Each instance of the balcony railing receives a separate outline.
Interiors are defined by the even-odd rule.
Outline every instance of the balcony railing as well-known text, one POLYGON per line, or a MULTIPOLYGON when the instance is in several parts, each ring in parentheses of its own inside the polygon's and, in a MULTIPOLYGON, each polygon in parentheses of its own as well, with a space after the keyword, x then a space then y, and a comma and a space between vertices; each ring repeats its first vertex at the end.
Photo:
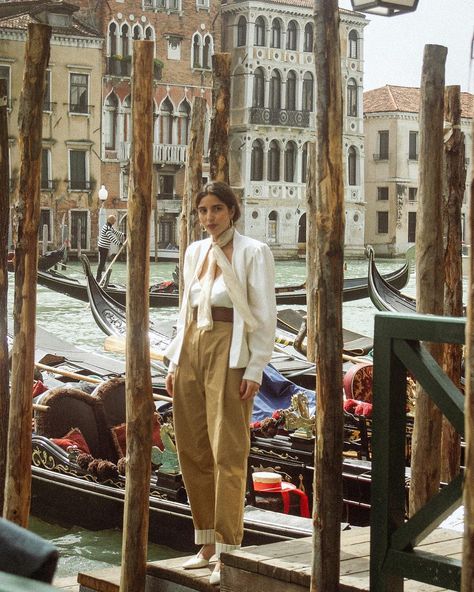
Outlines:
POLYGON ((75 180, 68 180, 68 189, 71 191, 89 191, 91 188, 91 183, 89 180, 77 179, 75 180))
POLYGON ((389 158, 388 153, 375 153, 374 155, 373 153, 373 158, 375 161, 388 160, 389 158))
MULTIPOLYGON (((153 144, 153 164, 161 164, 184 165, 186 162, 186 153, 187 147, 186 145, 164 144, 153 144)), ((124 142, 120 144, 119 151, 119 160, 124 161, 129 160, 131 144, 128 142, 124 142)))
POLYGON ((41 182, 40 187, 41 191, 53 191, 56 187, 56 181, 51 179, 41 179, 41 182))
POLYGON ((85 114, 90 114, 90 105, 78 104, 69 103, 69 112, 72 113, 78 114, 82 114, 87 115, 85 114))
POLYGON ((250 111, 250 123, 268 125, 276 125, 288 127, 309 127, 310 113, 309 111, 297 110, 273 109, 257 107, 252 107, 250 111))
POLYGON ((156 197, 160 200, 181 200, 181 196, 175 193, 158 193, 156 197))
POLYGON ((124 58, 121 56, 111 56, 107 57, 106 70, 106 74, 113 76, 130 77, 131 73, 131 57, 124 58))
POLYGON ((413 161, 417 161, 419 160, 419 156, 418 153, 409 153, 408 158, 409 160, 413 161))

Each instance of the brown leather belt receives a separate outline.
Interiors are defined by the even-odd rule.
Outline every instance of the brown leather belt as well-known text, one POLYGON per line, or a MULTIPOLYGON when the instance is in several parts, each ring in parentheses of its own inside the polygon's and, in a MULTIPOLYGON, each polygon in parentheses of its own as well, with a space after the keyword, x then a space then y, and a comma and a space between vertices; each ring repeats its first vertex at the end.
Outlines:
MULTIPOLYGON (((223 307, 212 307, 211 310, 212 314, 212 318, 214 321, 229 322, 233 322, 233 308, 223 307)), ((197 306, 193 310, 193 319, 197 321, 197 306)))

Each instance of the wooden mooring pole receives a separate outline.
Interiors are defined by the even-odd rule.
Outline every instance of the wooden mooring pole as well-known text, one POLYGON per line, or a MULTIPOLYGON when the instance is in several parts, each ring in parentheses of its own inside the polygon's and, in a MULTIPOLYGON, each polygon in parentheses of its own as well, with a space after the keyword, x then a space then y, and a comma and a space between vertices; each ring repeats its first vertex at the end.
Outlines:
POLYGON ((23 86, 20 99, 19 120, 19 140, 20 158, 19 191, 17 208, 18 220, 18 237, 15 252, 14 337, 12 353, 11 389, 4 513, 4 517, 24 527, 28 525, 31 494, 31 438, 32 392, 34 365, 36 311, 36 287, 38 244, 38 230, 40 215, 40 184, 42 137, 43 103, 45 84, 45 71, 49 61, 51 28, 42 24, 29 24, 26 47, 23 86))
MULTIPOLYGON (((447 137, 444 144, 445 154, 445 177, 444 214, 443 218, 445 239, 444 254, 445 283, 444 288, 444 315, 449 316, 463 316, 462 271, 462 220, 461 211, 466 182, 464 134, 461 130, 461 94, 460 86, 448 86, 445 92, 445 120, 448 124, 447 137)), ((448 483, 460 472, 461 446, 461 438, 448 420, 443 416, 442 423, 441 454, 441 481, 448 483)), ((443 369, 457 387, 461 385, 462 346, 455 344, 443 344, 443 369)))
POLYGON ((154 408, 151 379, 149 344, 149 275, 150 229, 153 160, 152 156, 153 134, 153 42, 148 40, 134 41, 132 81, 132 126, 133 130, 127 225, 128 250, 127 269, 126 396, 127 448, 126 484, 120 592, 143 592, 145 588, 149 514, 152 432, 152 421, 154 408))
MULTIPOLYGON (((472 242, 474 235, 474 173, 470 180, 470 214, 469 223, 471 251, 468 282, 468 307, 466 333, 466 367, 465 371, 466 385, 465 418, 465 474, 463 495, 464 511, 463 564, 461 583, 461 592, 474 592, 474 258, 472 254, 472 242)), ((472 143, 471 162, 474 162, 474 143, 472 143)), ((474 137, 474 120, 472 126, 472 137, 474 137)))
POLYGON ((316 219, 314 223, 317 253, 309 253, 308 276, 315 275, 316 284, 307 297, 313 300, 314 315, 307 321, 315 326, 315 345, 317 374, 318 412, 316 416, 316 430, 313 522, 314 526, 311 592, 339 592, 340 552, 340 526, 342 510, 343 393, 341 364, 343 344, 342 333, 342 309, 344 230, 344 193, 342 155, 342 94, 339 31, 339 9, 337 0, 315 0, 315 61, 317 85, 316 171, 316 219))
POLYGON ((7 80, 0 80, 0 516, 3 510, 6 469, 8 421, 9 413, 9 369, 7 336, 8 322, 8 308, 7 304, 8 286, 7 256, 8 244, 9 212, 9 163, 7 111, 8 103, 7 80))
MULTIPOLYGON (((443 247, 442 239, 443 233, 442 217, 443 209, 443 159, 444 93, 445 65, 447 48, 436 45, 425 45, 420 94, 420 152, 418 202, 416 236, 416 290, 417 312, 442 315, 444 298, 443 247)), ((439 490, 440 474, 441 414, 434 403, 417 383, 417 396, 412 440, 411 479, 409 498, 410 515, 412 515, 430 499, 439 490)), ((442 344, 427 344, 431 353, 440 364, 442 361, 442 344)))
POLYGON ((214 181, 221 181, 229 183, 229 142, 230 108, 231 57, 230 53, 217 53, 212 56, 212 69, 213 79, 212 102, 212 114, 209 140, 210 166, 210 178, 214 181))
POLYGON ((182 299, 182 292, 184 284, 183 273, 184 255, 189 244, 198 238, 197 233, 195 217, 193 213, 194 209, 194 197, 202 186, 202 159, 204 144, 204 125, 206 114, 206 100, 202 97, 195 97, 193 103, 190 131, 190 139, 188 144, 183 195, 182 209, 180 217, 179 226, 179 297, 180 304, 182 299))

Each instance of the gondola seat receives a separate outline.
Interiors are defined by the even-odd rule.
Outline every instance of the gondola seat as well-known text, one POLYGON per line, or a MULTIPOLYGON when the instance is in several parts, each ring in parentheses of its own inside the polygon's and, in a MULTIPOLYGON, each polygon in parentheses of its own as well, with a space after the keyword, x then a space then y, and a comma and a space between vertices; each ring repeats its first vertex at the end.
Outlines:
POLYGON ((108 428, 102 401, 93 396, 78 389, 60 386, 45 393, 41 400, 41 404, 47 406, 47 410, 35 411, 36 431, 38 435, 50 438, 64 438, 74 427, 80 430, 89 448, 91 455, 96 458, 116 462, 118 458, 110 431, 108 428))
POLYGON ((108 429, 126 422, 125 378, 121 377, 114 377, 96 387, 92 394, 94 397, 102 402, 107 425, 108 429))

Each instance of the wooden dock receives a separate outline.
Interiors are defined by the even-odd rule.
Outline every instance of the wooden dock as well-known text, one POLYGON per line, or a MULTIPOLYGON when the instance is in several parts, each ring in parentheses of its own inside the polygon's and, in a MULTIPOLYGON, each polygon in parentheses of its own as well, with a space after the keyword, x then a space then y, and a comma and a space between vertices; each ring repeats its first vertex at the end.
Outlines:
MULTIPOLYGON (((234 552, 222 555, 223 562, 220 591, 225 592, 239 592, 246 589, 261 592, 304 592, 310 589, 311 559, 312 546, 311 537, 259 546, 246 547, 234 552)), ((370 528, 353 528, 341 532, 341 541, 340 592, 369 592, 370 528)), ((215 592, 218 588, 209 584, 211 569, 187 570, 181 569, 185 558, 176 558, 152 562, 147 564, 147 592, 215 592)), ((462 532, 438 528, 420 545, 419 550, 460 559, 462 552, 462 532)), ((120 568, 112 568, 90 573, 79 573, 78 578, 80 592, 119 592, 120 568)), ((440 592, 447 589, 409 580, 405 584, 405 592, 440 592)))

